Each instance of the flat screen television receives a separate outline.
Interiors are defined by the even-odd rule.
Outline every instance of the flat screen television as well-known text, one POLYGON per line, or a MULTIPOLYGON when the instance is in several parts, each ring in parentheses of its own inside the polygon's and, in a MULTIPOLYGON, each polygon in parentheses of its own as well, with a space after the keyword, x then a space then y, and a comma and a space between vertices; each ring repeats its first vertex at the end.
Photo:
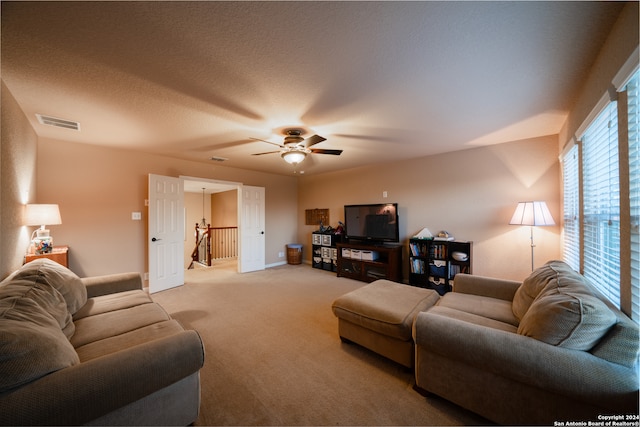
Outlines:
POLYGON ((397 202, 382 204, 344 205, 344 212, 346 236, 350 240, 357 240, 368 241, 372 243, 399 242, 399 231, 397 202))

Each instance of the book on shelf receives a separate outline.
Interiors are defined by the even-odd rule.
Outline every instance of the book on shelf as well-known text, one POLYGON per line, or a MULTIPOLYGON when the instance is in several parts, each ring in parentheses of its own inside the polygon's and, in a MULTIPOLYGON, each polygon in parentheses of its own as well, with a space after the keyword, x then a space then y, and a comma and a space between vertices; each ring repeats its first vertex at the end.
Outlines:
POLYGON ((417 248, 417 244, 413 242, 410 242, 409 246, 410 250, 412 256, 420 256, 418 255, 419 249, 417 248))
POLYGON ((450 264, 449 268, 450 278, 454 278, 456 274, 463 273, 469 273, 469 266, 464 265, 450 264))
POLYGON ((425 272, 425 262, 423 259, 415 258, 413 260, 412 258, 410 265, 411 269, 411 273, 420 274, 424 274, 425 272))
POLYGON ((434 244, 430 246, 429 252, 430 258, 435 259, 446 259, 447 255, 447 250, 446 245, 442 244, 434 244))
POLYGON ((451 264, 449 267, 449 276, 452 278, 457 274, 461 272, 460 266, 458 265, 451 264))
POLYGON ((423 243, 415 242, 410 242, 409 246, 411 253, 412 256, 424 256, 426 255, 426 251, 427 245, 423 243))

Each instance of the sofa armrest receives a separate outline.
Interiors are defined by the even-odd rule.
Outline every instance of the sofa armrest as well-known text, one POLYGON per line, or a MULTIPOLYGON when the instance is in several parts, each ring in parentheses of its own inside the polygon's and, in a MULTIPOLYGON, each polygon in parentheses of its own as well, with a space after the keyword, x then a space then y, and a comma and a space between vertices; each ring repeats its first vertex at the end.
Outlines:
POLYGON ((495 298, 508 301, 512 301, 516 291, 521 284, 521 282, 510 280, 487 277, 460 273, 455 276, 453 291, 457 292, 495 298))
POLYGON ((69 367, 55 372, 20 388, 0 396, 0 425, 77 425, 86 423, 170 385, 198 371, 204 364, 204 349, 200 337, 196 331, 190 330, 149 342, 69 367))
POLYGON ((416 346, 480 370, 490 371, 495 374, 548 392, 585 400, 602 407, 633 407, 638 398, 638 376, 634 369, 606 361, 595 356, 588 352, 556 347, 516 333, 499 330, 428 312, 420 312, 415 320, 413 332, 416 346))
POLYGON ((140 273, 126 273, 114 274, 81 278, 82 283, 86 286, 88 298, 115 293, 133 290, 138 290, 143 288, 143 281, 140 273))

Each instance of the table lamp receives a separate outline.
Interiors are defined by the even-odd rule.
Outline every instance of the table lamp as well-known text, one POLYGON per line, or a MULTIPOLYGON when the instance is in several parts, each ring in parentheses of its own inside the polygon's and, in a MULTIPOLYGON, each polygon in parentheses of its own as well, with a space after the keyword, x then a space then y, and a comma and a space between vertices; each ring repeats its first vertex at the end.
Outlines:
POLYGON ((545 226, 556 225, 547 206, 545 201, 527 201, 525 202, 519 202, 509 224, 516 225, 528 225, 531 229, 531 269, 534 270, 534 251, 533 226, 545 226))
POLYGON ((53 246, 53 240, 49 230, 46 229, 46 225, 58 225, 62 223, 58 204, 26 204, 24 221, 26 226, 41 226, 33 232, 31 236, 31 243, 34 245, 36 254, 51 253, 53 246))

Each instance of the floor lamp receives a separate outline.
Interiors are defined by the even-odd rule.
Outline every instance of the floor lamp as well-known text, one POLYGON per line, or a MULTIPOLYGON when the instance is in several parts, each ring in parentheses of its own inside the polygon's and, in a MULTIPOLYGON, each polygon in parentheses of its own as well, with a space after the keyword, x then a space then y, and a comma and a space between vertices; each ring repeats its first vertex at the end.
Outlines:
POLYGON ((547 226, 556 225, 547 206, 545 201, 527 201, 525 202, 519 202, 509 224, 514 225, 525 225, 530 226, 531 232, 530 238, 531 240, 531 269, 534 270, 534 251, 533 226, 547 226))

